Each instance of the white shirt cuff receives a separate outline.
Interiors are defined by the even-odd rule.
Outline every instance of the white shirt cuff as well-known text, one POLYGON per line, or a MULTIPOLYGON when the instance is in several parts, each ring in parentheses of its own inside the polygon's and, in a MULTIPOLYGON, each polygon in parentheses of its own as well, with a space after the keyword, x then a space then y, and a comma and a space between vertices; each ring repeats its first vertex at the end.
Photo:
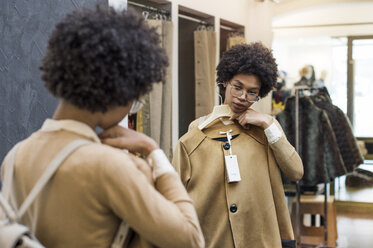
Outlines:
POLYGON ((278 141, 282 136, 283 135, 281 131, 274 122, 269 126, 269 127, 264 130, 266 136, 269 143, 272 144, 278 141))
POLYGON ((156 149, 149 154, 147 158, 148 162, 149 163, 153 170, 153 177, 154 181, 160 176, 166 173, 175 172, 175 171, 164 152, 160 149, 156 149))

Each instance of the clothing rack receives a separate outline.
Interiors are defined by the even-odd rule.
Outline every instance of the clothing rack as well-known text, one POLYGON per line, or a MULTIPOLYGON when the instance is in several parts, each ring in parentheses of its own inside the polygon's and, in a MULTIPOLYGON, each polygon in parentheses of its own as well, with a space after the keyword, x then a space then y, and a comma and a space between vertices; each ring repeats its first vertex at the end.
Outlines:
POLYGON ((146 20, 149 17, 144 15, 147 11, 149 15, 149 13, 155 14, 155 17, 159 17, 162 21, 163 15, 167 21, 171 19, 171 14, 169 11, 150 6, 145 5, 138 3, 130 1, 128 1, 128 5, 132 5, 132 6, 140 8, 143 12, 143 14, 146 20))
MULTIPOLYGON (((322 247, 326 248, 328 239, 328 211, 328 190, 326 181, 324 184, 324 243, 322 246, 318 245, 304 244, 301 243, 301 228, 302 223, 300 217, 300 197, 301 193, 300 186, 298 182, 296 182, 296 222, 297 238, 296 236, 297 243, 297 247, 301 247, 303 245, 313 247, 313 246, 318 247, 322 247)), ((295 87, 295 129, 296 127, 295 134, 295 148, 298 153, 299 149, 299 95, 300 91, 311 90, 311 94, 313 90, 320 90, 326 87, 313 87, 303 86, 295 87)))
POLYGON ((244 37, 244 33, 236 30, 234 29, 229 30, 231 31, 228 35, 228 37, 233 37, 240 36, 244 37))
POLYGON ((214 25, 205 21, 203 21, 199 19, 192 17, 182 14, 177 15, 181 18, 191 21, 198 23, 199 25, 204 27, 208 30, 214 30, 214 25))

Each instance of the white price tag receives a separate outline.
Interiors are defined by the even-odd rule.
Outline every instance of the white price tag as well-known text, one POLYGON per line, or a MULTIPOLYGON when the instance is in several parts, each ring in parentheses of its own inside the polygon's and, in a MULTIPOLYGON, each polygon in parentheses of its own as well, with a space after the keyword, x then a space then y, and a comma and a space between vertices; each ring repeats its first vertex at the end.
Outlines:
POLYGON ((236 155, 228 155, 226 156, 225 157, 225 163, 227 174, 227 178, 229 183, 233 182, 237 182, 241 181, 240 173, 238 164, 237 157, 236 155))

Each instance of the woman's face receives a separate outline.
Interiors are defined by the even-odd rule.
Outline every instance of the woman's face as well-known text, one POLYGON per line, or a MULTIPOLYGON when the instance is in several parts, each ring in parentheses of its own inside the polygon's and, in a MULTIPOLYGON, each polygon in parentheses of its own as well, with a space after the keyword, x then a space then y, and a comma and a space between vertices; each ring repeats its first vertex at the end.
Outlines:
POLYGON ((128 114, 132 105, 132 102, 130 102, 128 106, 122 106, 114 107, 110 109, 101 116, 101 122, 100 120, 99 126, 103 129, 107 129, 118 124, 119 122, 123 120, 126 115, 128 114))
POLYGON ((249 95, 253 96, 254 94, 258 97, 261 85, 258 77, 254 75, 238 74, 233 77, 230 82, 223 83, 225 88, 226 88, 225 93, 225 99, 224 104, 228 104, 234 113, 240 113, 248 109, 253 103, 247 101, 249 95), (242 95, 239 97, 236 93, 241 91, 242 91, 242 95), (232 91, 235 95, 237 96, 232 95, 232 91))

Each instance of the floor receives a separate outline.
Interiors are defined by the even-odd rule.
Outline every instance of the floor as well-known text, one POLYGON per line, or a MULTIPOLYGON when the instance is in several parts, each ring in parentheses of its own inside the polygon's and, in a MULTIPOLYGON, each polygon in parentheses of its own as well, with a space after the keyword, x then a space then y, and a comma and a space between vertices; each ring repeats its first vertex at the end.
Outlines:
POLYGON ((350 213, 338 214, 337 210, 337 227, 338 233, 337 248, 373 248, 373 212, 369 214, 358 214, 350 213))
MULTIPOLYGON (((336 182, 335 195, 337 206, 337 227, 338 233, 337 248, 373 248, 373 187, 369 187, 353 188, 345 186, 345 177, 340 177, 338 186, 338 181, 336 182)), ((359 166, 360 168, 373 171, 373 165, 369 161, 367 164, 359 166)))
MULTIPOLYGON (((345 184, 345 176, 343 176, 335 180, 335 199, 338 201, 343 201, 362 202, 373 203, 373 186, 371 187, 359 187, 355 188, 351 187, 346 187, 345 184)), ((366 170, 373 171, 373 162, 368 162, 367 164, 361 165, 358 167, 366 170)))
MULTIPOLYGON (((339 248, 373 248, 373 186, 369 187, 353 188, 345 186, 345 177, 342 177, 335 182, 335 193, 337 221, 337 229, 338 233, 337 246, 339 248)), ((359 166, 360 168, 373 171, 373 161, 369 161, 367 164, 359 166)), ((313 247, 326 247, 321 245, 313 247)), ((307 247, 306 245, 301 247, 307 247)))

